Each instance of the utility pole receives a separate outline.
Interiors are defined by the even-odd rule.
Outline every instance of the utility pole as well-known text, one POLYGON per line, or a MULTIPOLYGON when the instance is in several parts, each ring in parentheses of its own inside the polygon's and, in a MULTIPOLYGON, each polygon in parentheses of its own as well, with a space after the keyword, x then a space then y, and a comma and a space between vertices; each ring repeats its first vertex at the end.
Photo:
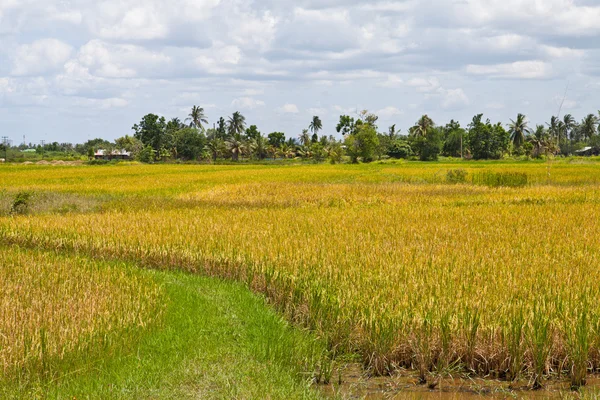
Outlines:
POLYGON ((44 159, 45 145, 45 140, 41 140, 40 143, 41 143, 42 151, 42 159, 44 159))
POLYGON ((464 159, 463 152, 463 134, 461 131, 461 159, 464 159))

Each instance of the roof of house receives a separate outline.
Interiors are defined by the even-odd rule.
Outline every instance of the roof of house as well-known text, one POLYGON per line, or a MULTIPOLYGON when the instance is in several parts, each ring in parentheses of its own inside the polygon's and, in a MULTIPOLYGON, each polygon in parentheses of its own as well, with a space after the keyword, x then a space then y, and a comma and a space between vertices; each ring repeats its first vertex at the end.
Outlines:
POLYGON ((582 153, 592 150, 592 147, 586 147, 580 150, 575 151, 575 153, 582 153))
POLYGON ((118 156, 127 156, 127 157, 131 156, 131 153, 126 151, 127 150, 113 150, 109 152, 103 149, 100 149, 95 152, 95 156, 103 156, 107 155, 118 156))

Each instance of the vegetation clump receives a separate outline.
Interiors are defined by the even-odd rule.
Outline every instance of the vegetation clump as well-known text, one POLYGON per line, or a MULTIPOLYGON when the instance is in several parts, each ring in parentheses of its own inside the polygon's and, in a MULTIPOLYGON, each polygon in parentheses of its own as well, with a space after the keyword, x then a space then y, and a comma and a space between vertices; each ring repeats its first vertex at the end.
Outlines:
POLYGON ((22 191, 17 193, 12 203, 10 211, 11 214, 18 214, 23 215, 28 213, 30 208, 33 196, 33 193, 26 191, 22 191))

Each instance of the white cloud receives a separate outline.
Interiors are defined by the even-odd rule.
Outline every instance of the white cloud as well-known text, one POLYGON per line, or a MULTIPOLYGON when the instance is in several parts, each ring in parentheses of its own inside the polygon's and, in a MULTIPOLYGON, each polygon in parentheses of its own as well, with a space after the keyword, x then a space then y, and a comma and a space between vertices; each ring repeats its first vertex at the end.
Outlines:
POLYGON ((436 91, 440 86, 439 78, 434 77, 427 78, 413 78, 406 82, 407 86, 416 88, 420 92, 424 92, 424 93, 436 91))
POLYGON ((475 75, 486 75, 495 78, 532 79, 548 78, 552 72, 552 66, 546 62, 540 61, 519 61, 513 63, 489 65, 469 65, 465 68, 467 73, 475 75))
POLYGON ((242 109, 247 109, 251 110, 265 105, 265 102, 260 100, 255 99, 250 97, 240 97, 242 98, 237 98, 232 101, 231 106, 236 107, 242 109))
POLYGON ((160 53, 147 50, 143 47, 132 45, 121 45, 113 44, 98 40, 92 40, 80 48, 76 61, 95 75, 102 77, 113 78, 129 78, 136 77, 138 73, 138 69, 159 68, 169 63, 171 58, 160 53))
POLYGON ((441 105, 443 109, 459 109, 470 104, 469 99, 461 87, 456 89, 443 90, 442 95, 442 100, 441 105))
POLYGON ((13 56, 13 65, 12 74, 17 76, 34 75, 40 75, 55 70, 63 65, 71 55, 73 48, 69 45, 57 39, 41 39, 28 44, 22 45, 17 48, 13 56))
POLYGON ((403 85, 404 83, 403 79, 399 76, 394 74, 391 74, 387 76, 386 80, 378 83, 378 86, 390 88, 397 88, 403 85))
POLYGON ((384 118, 389 118, 404 114, 403 113, 403 111, 393 106, 389 106, 384 108, 377 111, 376 114, 377 115, 384 118))
POLYGON ((278 111, 282 113, 287 113, 296 114, 299 112, 298 107, 294 104, 290 104, 288 103, 279 108, 278 111))
POLYGON ((208 73, 219 74, 230 73, 234 71, 234 67, 239 64, 242 58, 242 54, 240 48, 237 46, 232 46, 224 45, 221 43, 217 43, 212 48, 202 51, 202 54, 196 57, 195 61, 196 65, 208 73))

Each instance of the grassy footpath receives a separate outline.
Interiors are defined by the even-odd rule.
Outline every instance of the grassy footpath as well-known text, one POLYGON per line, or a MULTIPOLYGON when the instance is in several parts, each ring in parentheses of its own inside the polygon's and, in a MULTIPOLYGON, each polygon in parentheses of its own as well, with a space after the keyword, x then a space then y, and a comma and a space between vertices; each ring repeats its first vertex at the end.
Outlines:
POLYGON ((0 381, 0 398, 7 399, 27 398, 70 399, 179 399, 187 398, 240 399, 307 399, 319 398, 318 392, 308 383, 313 374, 307 373, 319 362, 323 347, 314 338, 289 326, 267 306, 262 298, 254 295, 240 284, 181 273, 139 270, 140 274, 148 274, 163 286, 168 298, 164 315, 160 326, 143 332, 136 343, 129 343, 126 347, 105 355, 74 357, 74 364, 50 378, 29 376, 27 382, 0 381))

